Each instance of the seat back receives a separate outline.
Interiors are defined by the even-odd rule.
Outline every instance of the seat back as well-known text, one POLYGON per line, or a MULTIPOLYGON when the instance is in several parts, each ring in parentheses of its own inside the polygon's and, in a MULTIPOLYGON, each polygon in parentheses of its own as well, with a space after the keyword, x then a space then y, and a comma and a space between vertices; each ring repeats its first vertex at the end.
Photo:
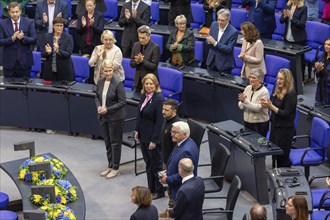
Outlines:
POLYGON ((125 89, 130 90, 132 90, 134 82, 135 74, 135 68, 132 68, 130 65, 130 59, 128 58, 123 58, 122 61, 122 65, 124 70, 125 78, 124 85, 125 89))
POLYGON ((283 40, 283 37, 285 29, 285 23, 281 24, 280 21, 281 14, 277 13, 275 13, 276 28, 273 33, 272 35, 272 39, 275 40, 279 40, 279 41, 283 40))
POLYGON ((201 41, 195 41, 195 47, 194 49, 196 61, 198 66, 200 67, 202 62, 203 62, 203 43, 205 42, 201 41))
MULTIPOLYGON (((324 149, 324 152, 326 152, 329 147, 330 137, 330 127, 328 123, 322 119, 317 117, 314 117, 312 123, 312 125, 310 133, 310 146, 311 148, 315 148, 320 147, 324 149)), ((321 156, 325 156, 322 150, 317 150, 316 152, 321 156)))
POLYGON ((203 4, 191 3, 191 8, 193 17, 193 21, 190 25, 191 28, 195 29, 199 29, 204 25, 205 21, 205 13, 204 9, 203 4))
MULTIPOLYGON (((233 211, 235 207, 239 193, 241 189, 241 182, 240 178, 236 175, 233 179, 230 185, 227 195, 226 206, 226 210, 230 210, 233 211)), ((231 220, 232 219, 233 213, 227 213, 227 218, 231 220)))
POLYGON ((284 58, 273 55, 266 54, 265 59, 265 61, 267 73, 264 80, 267 84, 270 84, 275 85, 277 76, 278 73, 281 68, 286 68, 290 69, 290 61, 284 58))
POLYGON ((42 72, 41 71, 41 52, 33 51, 33 58, 34 64, 31 69, 30 78, 36 78, 38 77, 38 73, 42 72))
POLYGON ((72 4, 71 0, 62 0, 67 3, 68 17, 71 18, 72 16, 72 6, 71 2, 72 4))
POLYGON ((285 7, 287 3, 287 1, 285 0, 277 0, 277 2, 276 6, 275 11, 278 12, 282 11, 285 7))
POLYGON ((169 98, 175 99, 176 101, 180 102, 180 95, 178 94, 173 95, 174 93, 178 93, 182 92, 183 78, 183 73, 178 70, 170 68, 158 66, 158 75, 160 83, 160 86, 163 94, 166 99, 169 98))
POLYGON ((72 55, 71 58, 73 63, 76 79, 77 82, 81 82, 85 83, 86 82, 87 84, 88 80, 87 80, 89 77, 90 67, 88 63, 88 58, 81 56, 72 55))
MULTIPOLYGON (((230 156, 230 152, 227 147, 225 147, 222 143, 218 143, 215 147, 215 152, 211 162, 211 177, 214 176, 224 176, 225 170, 230 156)), ((218 186, 220 190, 220 192, 223 186, 223 178, 215 178, 214 180, 218 186)))
POLYGON ((234 47, 234 54, 235 64, 235 68, 232 69, 232 75, 235 75, 240 76, 241 72, 241 71, 243 64, 242 60, 238 58, 238 54, 239 55, 241 51, 241 47, 234 47))
POLYGON ((157 44, 160 48, 160 55, 164 54, 163 53, 163 36, 159 34, 151 34, 151 41, 152 41, 157 44))
POLYGON ((231 8, 241 8, 242 6, 242 0, 232 0, 232 3, 231 8))
POLYGON ((326 38, 330 36, 330 25, 326 24, 316 21, 307 21, 306 23, 307 41, 307 45, 311 47, 316 50, 318 46, 323 45, 324 42, 326 38))
POLYGON ((117 19, 118 15, 118 1, 116 0, 104 0, 105 4, 107 8, 106 12, 104 14, 104 19, 108 22, 112 22, 112 21, 117 19))
POLYGON ((190 137, 194 140, 199 150, 201 145, 205 130, 204 126, 198 122, 190 118, 189 118, 187 122, 189 126, 190 130, 190 137))
POLYGON ((160 19, 160 13, 159 6, 159 2, 154 2, 154 0, 151 4, 151 18, 150 20, 151 24, 158 24, 158 22, 160 19))
POLYGON ((248 20, 247 19, 248 14, 246 10, 245 9, 233 8, 231 10, 230 23, 238 30, 240 30, 240 24, 248 20))

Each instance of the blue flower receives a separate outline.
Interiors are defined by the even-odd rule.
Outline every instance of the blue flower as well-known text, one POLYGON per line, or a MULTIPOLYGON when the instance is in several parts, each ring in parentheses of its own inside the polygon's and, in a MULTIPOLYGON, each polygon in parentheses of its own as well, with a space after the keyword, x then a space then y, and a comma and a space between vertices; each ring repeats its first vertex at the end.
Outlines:
POLYGON ((65 220, 69 220, 71 219, 67 216, 65 216, 61 219, 65 220))
POLYGON ((66 199, 70 201, 72 196, 72 194, 70 193, 68 193, 66 197, 68 198, 66 199))
POLYGON ((31 164, 34 164, 34 161, 31 159, 27 159, 27 160, 23 162, 21 166, 23 167, 21 168, 23 168, 31 164))
POLYGON ((65 190, 69 190, 71 186, 70 182, 65 180, 59 180, 58 182, 60 186, 62 186, 65 190))
POLYGON ((61 173, 60 170, 56 170, 55 169, 54 174, 56 177, 56 178, 60 178, 61 173))
POLYGON ((56 196, 56 203, 60 203, 61 201, 61 197, 60 196, 56 196))
POLYGON ((31 182, 30 181, 32 180, 32 176, 31 173, 27 173, 25 176, 25 181, 31 182))
POLYGON ((51 159, 51 157, 46 154, 44 154, 43 157, 46 161, 46 159, 51 159))

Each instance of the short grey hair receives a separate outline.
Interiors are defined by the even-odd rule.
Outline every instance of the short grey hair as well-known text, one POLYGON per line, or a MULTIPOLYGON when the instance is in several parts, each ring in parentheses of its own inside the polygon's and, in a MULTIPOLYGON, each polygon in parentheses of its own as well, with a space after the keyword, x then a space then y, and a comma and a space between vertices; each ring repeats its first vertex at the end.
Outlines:
POLYGON ((151 34, 151 30, 149 26, 145 25, 143 25, 137 29, 137 32, 140 33, 147 33, 145 34, 149 35, 151 34))
POLYGON ((188 123, 183 121, 179 121, 174 123, 173 122, 172 127, 177 127, 179 128, 179 132, 181 133, 185 133, 189 138, 190 134, 190 129, 188 123))
POLYGON ((257 77, 263 82, 264 78, 264 74, 265 75, 261 69, 255 68, 257 69, 253 69, 251 70, 249 75, 253 75, 257 77))
POLYGON ((178 15, 175 19, 175 24, 177 24, 181 21, 184 21, 182 22, 187 23, 187 21, 186 17, 182 14, 180 15, 178 15))
POLYGON ((217 13, 217 16, 221 16, 219 15, 226 17, 230 22, 230 15, 231 17, 230 12, 230 10, 228 9, 222 8, 224 9, 220 9, 217 13))
POLYGON ((194 166, 192 160, 189 158, 184 158, 179 161, 179 166, 182 170, 183 171, 186 173, 193 173, 194 170, 194 166))

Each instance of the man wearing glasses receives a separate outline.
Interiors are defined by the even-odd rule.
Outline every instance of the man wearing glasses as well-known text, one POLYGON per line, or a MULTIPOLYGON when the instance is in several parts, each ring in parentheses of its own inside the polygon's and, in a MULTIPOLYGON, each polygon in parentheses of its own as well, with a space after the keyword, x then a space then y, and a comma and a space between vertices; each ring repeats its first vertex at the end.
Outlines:
MULTIPOLYGON (((197 169, 199 156, 198 148, 196 144, 190 137, 190 129, 188 123, 181 121, 179 121, 172 124, 171 133, 172 141, 177 143, 176 147, 173 150, 167 162, 167 169, 165 173, 160 174, 159 178, 162 184, 167 184, 169 188, 170 194, 170 200, 175 200, 177 192, 182 184, 182 177, 179 175, 178 170, 179 161, 184 158, 190 158, 193 162, 195 168, 193 173, 196 177, 197 173, 197 169)), ((160 215, 165 215, 159 217, 166 217, 166 213, 160 213, 160 215)))
POLYGON ((217 13, 217 22, 212 22, 210 29, 210 35, 206 39, 207 43, 211 45, 208 56, 206 61, 207 69, 221 72, 231 74, 232 69, 235 67, 234 52, 234 47, 236 43, 238 35, 238 32, 235 27, 229 24, 230 18, 230 11, 227 9, 220 9, 217 13))

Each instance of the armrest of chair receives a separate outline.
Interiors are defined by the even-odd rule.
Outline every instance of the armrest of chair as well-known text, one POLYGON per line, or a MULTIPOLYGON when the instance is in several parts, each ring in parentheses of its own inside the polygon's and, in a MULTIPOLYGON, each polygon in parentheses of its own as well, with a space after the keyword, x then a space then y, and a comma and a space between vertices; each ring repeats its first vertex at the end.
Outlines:
POLYGON ((324 148, 320 147, 314 148, 307 147, 309 148, 306 148, 302 156, 300 163, 302 165, 315 164, 313 163, 304 163, 303 161, 308 151, 321 150, 323 151, 322 156, 322 163, 324 160, 324 148))
POLYGON ((211 177, 206 177, 202 179, 204 180, 213 179, 220 178, 224 178, 224 176, 209 176, 211 177))
POLYGON ((89 79, 89 77, 86 77, 82 79, 82 83, 87 83, 89 79))
POLYGON ((182 91, 180 91, 173 93, 169 94, 169 96, 170 98, 175 95, 177 95, 181 96, 182 91))
POLYGON ((326 190, 328 191, 325 191, 321 198, 319 205, 319 210, 322 209, 329 209, 329 206, 327 205, 324 206, 324 204, 326 200, 330 200, 330 196, 329 194, 330 190, 326 190))
MULTIPOLYGON (((298 136, 294 136, 292 140, 292 146, 297 140, 298 139, 308 138, 308 140, 309 144, 310 142, 310 136, 308 135, 296 135, 298 136)), ((293 146, 291 147, 295 149, 297 147, 293 147, 293 146)))
POLYGON ((324 178, 330 177, 330 175, 325 175, 323 176, 312 176, 308 182, 309 185, 311 185, 314 180, 324 178))

